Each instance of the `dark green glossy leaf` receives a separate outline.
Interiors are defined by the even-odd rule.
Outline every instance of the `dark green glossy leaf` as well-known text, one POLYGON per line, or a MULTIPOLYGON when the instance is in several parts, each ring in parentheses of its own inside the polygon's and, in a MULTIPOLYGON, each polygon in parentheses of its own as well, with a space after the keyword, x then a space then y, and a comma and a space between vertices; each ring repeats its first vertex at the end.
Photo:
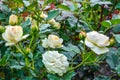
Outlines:
POLYGON ((119 58, 117 49, 112 48, 108 50, 111 50, 107 53, 106 62, 109 64, 110 68, 115 69, 118 64, 119 66, 119 58))
POLYGON ((120 34, 115 34, 113 35, 118 43, 120 43, 120 34))
POLYGON ((120 3, 116 3, 118 4, 115 6, 115 8, 120 10, 120 3))
POLYGON ((53 74, 48 74, 47 76, 49 80, 61 80, 61 78, 53 74))
POLYGON ((64 75, 63 80, 72 80, 72 77, 76 75, 77 74, 73 71, 66 73, 66 75, 64 75))
POLYGON ((53 18, 57 17, 58 13, 59 15, 59 10, 52 10, 48 12, 48 17, 45 19, 49 20, 53 18))
POLYGON ((30 32, 30 27, 31 23, 30 19, 26 19, 28 20, 24 22, 20 25, 24 28, 23 29, 24 33, 26 34, 30 32))

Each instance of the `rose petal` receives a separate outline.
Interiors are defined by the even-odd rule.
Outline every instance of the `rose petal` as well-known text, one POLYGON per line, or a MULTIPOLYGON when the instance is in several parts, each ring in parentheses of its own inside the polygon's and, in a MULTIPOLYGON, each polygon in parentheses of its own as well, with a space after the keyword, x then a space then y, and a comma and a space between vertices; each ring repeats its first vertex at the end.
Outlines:
POLYGON ((87 40, 87 39, 86 37, 85 42, 86 46, 91 47, 89 48, 94 47, 94 44, 91 42, 87 40))
POLYGON ((25 35, 21 37, 23 38, 21 40, 25 39, 30 35, 28 34, 25 35))
POLYGON ((4 45, 7 46, 11 46, 15 45, 15 43, 9 42, 8 42, 4 45))
POLYGON ((49 46, 48 45, 48 41, 46 37, 43 41, 42 39, 42 45, 44 48, 48 48, 49 46))
POLYGON ((95 53, 99 55, 105 53, 109 51, 110 50, 106 47, 101 47, 95 46, 92 48, 90 49, 95 52, 95 53))

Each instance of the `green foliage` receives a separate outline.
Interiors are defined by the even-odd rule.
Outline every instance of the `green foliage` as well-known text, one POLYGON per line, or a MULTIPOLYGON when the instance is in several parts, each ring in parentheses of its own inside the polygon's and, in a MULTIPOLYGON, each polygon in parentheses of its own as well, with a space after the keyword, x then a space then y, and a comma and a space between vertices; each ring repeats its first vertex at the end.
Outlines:
MULTIPOLYGON (((0 24, 3 28, 0 32, 0 80, 108 80, 120 78, 120 14, 120 0, 104 0, 100 1, 94 0, 68 0, 70 1, 62 0, 0 0, 0 24), (59 76, 58 74, 54 73, 50 73, 43 62, 43 54, 48 51, 59 51, 60 55, 64 55, 65 59, 69 62, 69 66, 63 76, 59 76), (94 41, 93 41, 87 37, 87 33, 92 31, 96 31, 108 36, 109 39, 113 39, 114 43, 110 42, 110 46, 108 45, 110 40, 105 42, 99 45, 95 42, 99 43, 99 39, 102 40, 100 36, 94 41), (13 29, 6 31, 8 24, 10 27, 9 21, 11 14, 18 15, 18 23, 14 26, 21 26, 23 30, 23 35, 20 34, 20 29, 11 28, 13 29), (109 52, 102 54, 95 54, 94 50, 90 50, 96 47, 96 49, 103 47, 109 48, 109 52), (43 44, 45 38, 46 40, 51 33, 59 37, 52 37, 50 44, 48 40, 43 44), (87 38, 89 42, 90 41, 89 45, 93 44, 96 46, 88 47, 85 41, 87 38), (11 46, 5 46, 7 42, 10 43, 15 43, 11 46), (106 73, 102 73, 101 70, 108 70, 109 75, 106 73), (21 36, 28 34, 30 36, 26 38, 21 36), (58 43, 54 48, 50 47, 47 43, 53 46, 58 43), (52 19, 55 19, 51 22, 48 22, 52 19), (43 17, 41 17, 41 13, 43 13, 43 17), (31 30, 35 27, 35 31, 31 30), (82 38, 78 36, 85 36, 82 38), (56 28, 60 26, 60 29, 56 28), (43 45, 47 46, 49 47, 44 47, 43 45), (85 32, 84 34, 81 32, 85 32), (58 39, 61 38, 61 40, 58 39), (63 43, 62 41, 63 38, 63 43)), ((56 68, 62 68, 58 67, 63 63, 61 61, 55 62, 59 64, 56 68)), ((54 66, 54 60, 50 59, 50 63, 54 66)), ((63 56, 61 56, 55 59, 61 58, 63 56)), ((12 21, 14 22, 15 17, 12 21)), ((93 39, 95 38, 97 37, 93 37, 93 39)), ((62 69, 64 69, 63 65, 62 69)), ((51 57, 54 58, 54 56, 51 57)), ((49 67, 52 68, 54 67, 49 67)))
POLYGON ((47 20, 49 20, 53 18, 57 17, 58 13, 59 15, 59 10, 52 10, 48 12, 48 15, 47 20))

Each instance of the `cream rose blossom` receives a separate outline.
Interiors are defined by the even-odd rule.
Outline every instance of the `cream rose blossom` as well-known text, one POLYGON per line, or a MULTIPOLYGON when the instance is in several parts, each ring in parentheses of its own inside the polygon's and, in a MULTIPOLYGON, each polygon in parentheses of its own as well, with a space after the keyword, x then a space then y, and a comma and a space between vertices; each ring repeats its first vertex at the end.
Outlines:
POLYGON ((90 47, 92 51, 93 51, 97 54, 102 54, 107 52, 110 50, 105 46, 108 46, 110 44, 109 39, 110 38, 106 36, 95 31, 91 31, 93 32, 89 32, 88 31, 87 36, 85 40, 85 42, 86 46, 90 47))
POLYGON ((21 26, 7 26, 5 31, 2 35, 3 39, 7 41, 8 42, 4 45, 9 46, 15 45, 15 44, 23 39, 24 39, 30 35, 28 34, 23 36, 23 30, 21 26))
POLYGON ((67 61, 67 57, 62 54, 58 53, 58 51, 48 51, 46 52, 42 55, 43 59, 42 61, 47 69, 49 73, 51 73, 55 74, 55 73, 59 75, 60 76, 61 76, 65 73, 66 73, 67 70, 69 66, 69 62, 67 61))
POLYGON ((47 38, 46 37, 43 41, 42 39, 42 46, 46 48, 50 47, 51 48, 58 48, 62 47, 62 45, 63 39, 58 37, 59 36, 53 35, 49 35, 47 40, 47 38))

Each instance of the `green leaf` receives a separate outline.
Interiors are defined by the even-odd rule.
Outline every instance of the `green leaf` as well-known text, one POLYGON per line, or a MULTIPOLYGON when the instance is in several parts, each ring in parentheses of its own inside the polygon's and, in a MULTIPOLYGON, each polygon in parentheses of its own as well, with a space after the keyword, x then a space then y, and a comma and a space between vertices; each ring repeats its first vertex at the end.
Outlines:
POLYGON ((113 30, 114 33, 119 33, 120 31, 120 24, 116 25, 115 25, 112 30, 113 30))
POLYGON ((76 54, 76 53, 72 51, 67 51, 69 52, 60 52, 63 54, 67 57, 68 60, 72 60, 73 58, 76 54))
POLYGON ((118 3, 115 7, 115 8, 120 10, 120 3, 118 3))
POLYGON ((21 80, 33 80, 33 77, 31 76, 26 76, 28 77, 25 77, 21 80))
POLYGON ((109 28, 111 27, 111 22, 107 20, 108 21, 102 21, 101 24, 103 26, 109 28))
POLYGON ((5 54, 0 60, 0 66, 1 66, 5 65, 7 60, 7 56, 5 54))
POLYGON ((29 69, 29 70, 32 75, 32 76, 36 76, 36 73, 31 69, 29 69))
POLYGON ((109 21, 113 24, 111 25, 115 25, 120 24, 120 19, 114 19, 112 20, 109 21))
POLYGON ((5 19, 5 15, 4 14, 0 14, 0 20, 1 20, 5 19))
POLYGON ((24 22, 20 25, 23 27, 23 30, 25 34, 30 32, 30 27, 31 23, 30 19, 26 19, 28 20, 24 22))
POLYGON ((120 76, 120 64, 118 65, 117 65, 115 69, 118 75, 119 74, 120 76))
POLYGON ((23 2, 26 7, 30 6, 30 1, 23 0, 23 2))
POLYGON ((13 66, 9 66, 12 68, 17 69, 21 69, 25 66, 15 65, 13 66))
POLYGON ((109 65, 111 69, 115 69, 116 67, 119 63, 119 58, 117 49, 111 48, 112 49, 108 49, 110 50, 107 55, 106 60, 106 61, 109 65))
POLYGON ((45 31, 49 26, 50 28, 50 24, 43 24, 41 25, 40 26, 40 31, 45 31))
POLYGON ((110 77, 106 76, 98 75, 100 76, 95 77, 94 80, 111 80, 110 77))
POLYGON ((77 46, 70 44, 66 47, 64 46, 62 49, 66 51, 72 51, 76 53, 79 53, 80 55, 80 50, 77 46))
POLYGON ((73 71, 66 73, 66 75, 64 75, 63 80, 72 80, 72 77, 76 75, 77 74, 73 71))
POLYGON ((113 34, 113 35, 118 43, 120 43, 120 34, 113 34))
POLYGON ((67 6, 62 4, 58 6, 59 8, 63 10, 70 11, 70 8, 67 6))
POLYGON ((48 74, 47 76, 49 80, 61 80, 61 78, 53 74, 48 74))
POLYGON ((48 17, 45 19, 49 20, 53 18, 57 17, 58 13, 59 15, 59 10, 52 10, 48 12, 48 17))
POLYGON ((0 5, 0 9, 1 7, 4 11, 9 12, 10 12, 10 10, 7 5, 1 4, 0 5))
POLYGON ((47 0, 47 3, 50 3, 57 2, 57 0, 47 0))

